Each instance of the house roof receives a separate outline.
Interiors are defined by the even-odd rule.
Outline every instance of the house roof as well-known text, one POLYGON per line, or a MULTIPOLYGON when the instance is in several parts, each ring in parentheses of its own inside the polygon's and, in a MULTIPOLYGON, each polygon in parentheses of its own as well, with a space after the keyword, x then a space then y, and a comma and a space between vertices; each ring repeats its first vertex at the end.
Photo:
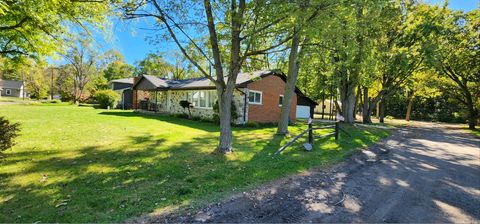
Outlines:
MULTIPOLYGON (((149 81, 148 89, 142 89, 145 90, 184 90, 207 89, 215 89, 215 84, 205 77, 195 78, 180 80, 171 80, 149 75, 142 75, 133 85, 132 89, 135 89, 138 84, 140 84, 142 79, 145 79, 149 81)), ((239 73, 237 77, 236 84, 237 87, 244 87, 248 84, 270 75, 274 75, 279 76, 282 80, 286 82, 286 75, 280 71, 276 70, 265 70, 263 71, 257 71, 249 73, 239 73)), ((317 103, 312 100, 304 95, 297 87, 295 91, 299 97, 301 97, 312 104, 316 105, 317 103)))
MULTIPOLYGON (((206 77, 195 78, 180 80, 171 80, 149 75, 144 75, 134 84, 134 88, 140 81, 143 78, 147 79, 157 90, 164 89, 174 89, 178 90, 183 89, 214 89, 215 87, 214 83, 206 77)), ((239 73, 237 77, 236 84, 239 87, 262 77, 273 74, 281 75, 284 74, 274 70, 267 71, 257 71, 249 73, 239 73)))
POLYGON ((1 80, 0 78, 0 88, 17 89, 21 89, 23 85, 23 81, 6 80, 1 80))
POLYGON ((134 78, 124 78, 122 79, 117 79, 109 81, 109 83, 119 83, 132 84, 133 86, 134 82, 134 78))

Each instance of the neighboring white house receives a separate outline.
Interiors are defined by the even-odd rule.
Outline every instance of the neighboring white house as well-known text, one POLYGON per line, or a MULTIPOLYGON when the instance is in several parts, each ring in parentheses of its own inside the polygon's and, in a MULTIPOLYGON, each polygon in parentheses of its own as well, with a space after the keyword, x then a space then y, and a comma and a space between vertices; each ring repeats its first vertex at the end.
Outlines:
POLYGON ((25 90, 23 81, 5 80, 1 80, 0 78, 0 96, 11 97, 24 97, 28 96, 25 94, 27 94, 25 90))

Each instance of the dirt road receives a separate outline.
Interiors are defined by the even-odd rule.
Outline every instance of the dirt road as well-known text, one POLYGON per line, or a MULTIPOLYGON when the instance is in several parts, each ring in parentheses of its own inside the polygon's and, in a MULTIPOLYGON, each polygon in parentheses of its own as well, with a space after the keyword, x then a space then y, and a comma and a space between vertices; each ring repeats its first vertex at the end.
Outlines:
POLYGON ((154 220, 158 222, 331 222, 478 222, 480 218, 480 139, 474 137, 453 126, 428 123, 418 123, 414 126, 397 129, 393 135, 377 145, 370 147, 369 151, 356 155, 347 161, 327 171, 316 171, 278 181, 251 192, 244 193, 225 202, 207 207, 197 214, 187 217, 179 217, 154 220))

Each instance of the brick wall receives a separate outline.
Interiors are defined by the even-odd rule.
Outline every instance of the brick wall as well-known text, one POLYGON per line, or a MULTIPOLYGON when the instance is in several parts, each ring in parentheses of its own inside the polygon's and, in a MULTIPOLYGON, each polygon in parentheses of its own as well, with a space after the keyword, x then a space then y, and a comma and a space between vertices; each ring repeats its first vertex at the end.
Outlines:
MULTIPOLYGON (((150 93, 148 91, 136 90, 132 90, 132 95, 133 101, 132 99, 133 106, 132 104, 133 109, 139 109, 139 103, 140 101, 150 97, 150 93)), ((134 77, 134 83, 136 83, 140 78, 141 77, 134 77)))
MULTIPOLYGON (((264 78, 254 82, 250 83, 247 87, 249 90, 262 91, 262 105, 250 104, 248 106, 248 121, 253 121, 262 123, 269 122, 278 122, 280 118, 281 108, 278 103, 279 103, 279 96, 284 94, 285 83, 279 76, 271 75, 264 78)), ((297 97, 295 92, 293 98, 292 96, 292 101, 290 113, 290 120, 295 122, 296 114, 297 97)))

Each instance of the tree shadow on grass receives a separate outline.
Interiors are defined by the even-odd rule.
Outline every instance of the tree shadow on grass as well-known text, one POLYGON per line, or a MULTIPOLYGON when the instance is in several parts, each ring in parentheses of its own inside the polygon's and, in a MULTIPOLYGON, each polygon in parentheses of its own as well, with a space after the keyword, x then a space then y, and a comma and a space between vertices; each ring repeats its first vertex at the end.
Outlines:
MULTIPOLYGON (((129 144, 116 148, 110 148, 90 146, 78 150, 78 155, 66 159, 60 151, 56 154, 52 154, 44 160, 33 161, 22 170, 1 174, 0 193, 3 201, 0 201, 0 222, 99 222, 114 221, 118 222, 153 209, 182 202, 187 199, 196 191, 201 188, 201 184, 195 184, 195 181, 185 179, 192 173, 200 171, 205 175, 209 163, 211 167, 225 160, 224 156, 213 156, 206 152, 198 150, 199 146, 208 143, 208 138, 199 138, 194 141, 172 146, 167 150, 162 149, 163 139, 147 135, 131 137, 129 144), (28 178, 28 182, 19 182, 15 180, 22 177, 28 178), (207 167, 202 167, 197 163, 206 163, 207 167)), ((12 158, 24 156, 22 152, 14 152, 8 155, 12 158)), ((15 162, 23 162, 30 159, 24 158, 15 162)))
MULTIPOLYGON (((275 222, 281 223, 288 222, 391 222, 474 222, 480 218, 480 199, 477 193, 480 183, 478 176, 479 167, 472 163, 477 158, 467 158, 463 156, 445 155, 441 148, 429 149, 429 144, 409 139, 414 136, 423 140, 423 135, 417 135, 427 130, 419 130, 415 135, 404 138, 397 136, 372 148, 377 152, 395 146, 394 154, 383 155, 380 161, 374 163, 368 162, 360 154, 332 172, 318 172, 273 183, 257 191, 245 193, 234 199, 222 202, 221 206, 211 206, 200 211, 197 215, 164 217, 151 215, 147 221, 158 222, 167 220, 171 222, 195 222, 200 218, 208 222, 247 222, 252 223, 275 222), (468 159, 468 163, 459 162, 468 159)), ((293 149, 284 155, 284 159, 288 159, 286 154, 293 153, 293 149)), ((470 147, 470 151, 476 148, 470 147)))
MULTIPOLYGON (((60 150, 50 154, 46 159, 32 161, 22 170, 18 170, 8 174, 0 174, 2 178, 0 193, 3 200, 0 204, 0 222, 117 222, 167 207, 194 204, 200 201, 210 202, 216 198, 222 197, 252 184, 270 180, 281 174, 278 170, 282 164, 272 163, 268 155, 278 146, 280 138, 270 142, 268 137, 254 141, 237 139, 235 148, 240 149, 229 156, 212 154, 218 138, 211 135, 198 136, 186 142, 181 142, 163 147, 168 143, 163 139, 146 134, 142 136, 131 136, 127 144, 114 148, 91 146, 79 149, 77 155, 66 157, 60 150), (28 181, 16 182, 24 178, 28 181)), ((23 152, 12 152, 9 156, 14 161, 19 163, 29 161, 30 154, 23 152)))
MULTIPOLYGON (((55 151, 43 160, 30 161, 29 155, 24 152, 14 152, 9 155, 12 161, 29 163, 21 170, 16 170, 9 173, 1 173, 0 194, 3 200, 0 204, 0 222, 117 222, 173 206, 190 206, 214 201, 231 194, 286 175, 307 169, 335 157, 336 150, 326 153, 319 150, 312 153, 294 150, 287 152, 282 159, 275 161, 271 156, 286 139, 275 135, 272 128, 251 129, 247 128, 236 128, 234 134, 236 151, 229 156, 212 154, 218 138, 210 134, 190 137, 188 141, 168 142, 164 139, 147 134, 140 136, 131 136, 124 145, 115 148, 92 146, 77 149, 77 155, 66 157, 61 150, 55 151), (251 130, 255 130, 258 136, 252 135, 251 130), (310 159, 318 155, 318 160, 310 159)), ((178 124, 197 127, 203 130, 205 123, 193 121, 173 119, 178 124)), ((163 119, 171 121, 170 116, 163 119)), ((207 129, 214 128, 212 123, 207 129)), ((157 120, 162 117, 153 117, 157 120)))
POLYGON ((98 113, 101 115, 114 116, 126 117, 127 118, 136 117, 166 122, 177 125, 185 126, 191 128, 197 129, 209 132, 219 132, 219 126, 213 123, 194 121, 186 119, 173 117, 168 115, 162 115, 144 114, 136 112, 130 111, 109 111, 105 112, 98 113))

